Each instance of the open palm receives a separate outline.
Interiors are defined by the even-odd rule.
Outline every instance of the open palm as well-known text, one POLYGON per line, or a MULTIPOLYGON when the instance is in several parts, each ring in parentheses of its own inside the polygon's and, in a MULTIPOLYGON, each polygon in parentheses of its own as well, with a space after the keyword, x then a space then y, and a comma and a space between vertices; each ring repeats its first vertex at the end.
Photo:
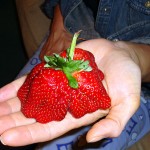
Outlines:
POLYGON ((104 116, 106 117, 94 124, 94 125, 89 131, 87 135, 87 140, 92 142, 97 141, 103 138, 108 137, 115 137, 119 135, 123 129, 127 122, 137 109, 139 105, 140 98, 141 76, 141 72, 138 66, 134 61, 131 53, 127 50, 118 46, 114 43, 103 39, 97 39, 80 43, 80 44, 76 46, 90 51, 95 55, 96 62, 100 69, 104 72, 105 78, 103 81, 103 83, 112 101, 112 106, 110 110, 99 110, 91 114, 88 114, 83 117, 79 119, 75 119, 68 113, 63 121, 57 122, 54 121, 46 124, 42 124, 38 123, 33 119, 26 119, 20 111, 21 106, 20 102, 16 95, 18 89, 22 84, 26 77, 23 77, 11 83, 0 89, 0 131, 2 142, 8 145, 18 146, 23 145, 45 141, 51 140, 73 129, 90 124, 98 120, 104 116))

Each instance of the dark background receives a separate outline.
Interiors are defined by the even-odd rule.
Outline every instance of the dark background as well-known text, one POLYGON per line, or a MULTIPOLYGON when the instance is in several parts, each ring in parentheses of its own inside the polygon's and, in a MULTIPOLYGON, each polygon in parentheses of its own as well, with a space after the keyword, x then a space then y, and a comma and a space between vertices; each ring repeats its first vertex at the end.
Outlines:
POLYGON ((28 59, 26 54, 25 51, 20 31, 19 25, 16 8, 15 5, 15 0, 0 0, 0 87, 1 87, 6 84, 13 80, 19 72, 22 67, 24 66, 28 59))
MULTIPOLYGON (((23 66, 24 66, 28 59, 26 54, 25 51, 21 35, 19 25, 17 13, 15 4, 15 0, 0 0, 0 87, 1 87, 10 82, 14 80, 16 76, 19 72, 23 66)), ((33 150, 35 145, 31 145, 23 147, 14 147, 3 146, 0 142, 0 150, 33 150)))

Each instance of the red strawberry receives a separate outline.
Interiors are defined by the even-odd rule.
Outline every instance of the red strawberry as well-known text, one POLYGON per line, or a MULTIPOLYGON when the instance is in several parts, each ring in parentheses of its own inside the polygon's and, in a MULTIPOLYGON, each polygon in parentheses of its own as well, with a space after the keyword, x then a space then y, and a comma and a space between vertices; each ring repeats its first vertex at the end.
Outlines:
MULTIPOLYGON (((27 98, 25 99, 23 94, 25 93, 23 91, 26 87, 26 81, 29 81, 28 76, 24 84, 20 89, 18 92, 18 96, 20 99, 22 103, 22 111, 25 116, 31 118, 36 118, 37 121, 40 122, 44 123, 55 120, 62 120, 66 114, 67 112, 68 107, 68 103, 70 99, 70 95, 65 92, 70 93, 70 88, 68 84, 68 81, 65 75, 62 71, 56 71, 55 69, 51 68, 46 68, 44 67, 40 70, 38 70, 38 65, 37 67, 38 73, 36 76, 32 76, 33 80, 30 82, 30 86, 28 90, 27 98)), ((35 69, 32 71, 36 71, 35 69)))
POLYGON ((46 63, 41 63, 36 66, 27 77, 24 83, 18 92, 18 96, 21 102, 21 110, 26 117, 31 118, 35 118, 38 122, 45 123, 55 120, 58 121, 63 119, 68 111, 75 117, 79 118, 83 116, 88 113, 91 113, 99 109, 107 109, 110 107, 111 103, 110 99, 106 91, 101 82, 104 78, 104 74, 99 70, 95 62, 93 54, 89 52, 82 49, 76 48, 75 50, 76 40, 79 34, 78 32, 74 37, 70 49, 63 51, 60 55, 56 54, 53 56, 45 56, 46 63))
POLYGON ((72 94, 72 100, 70 104, 69 110, 74 117, 79 118, 83 116, 83 114, 90 113, 95 111, 99 109, 106 109, 110 107, 110 99, 105 90, 101 82, 101 78, 103 78, 99 76, 98 70, 97 70, 92 69, 92 71, 88 72, 83 71, 74 73, 73 76, 77 79, 79 86, 79 88, 73 91, 72 94), (77 111, 77 109, 84 109, 81 111, 77 111))

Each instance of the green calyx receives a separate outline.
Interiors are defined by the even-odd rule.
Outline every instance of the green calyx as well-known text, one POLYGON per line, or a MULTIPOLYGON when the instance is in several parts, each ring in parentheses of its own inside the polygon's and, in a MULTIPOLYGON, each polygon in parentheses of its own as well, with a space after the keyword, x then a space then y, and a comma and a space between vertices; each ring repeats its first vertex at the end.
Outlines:
POLYGON ((91 71, 92 69, 89 65, 89 61, 79 60, 73 60, 74 53, 77 39, 79 35, 80 31, 74 34, 72 42, 70 48, 67 49, 67 56, 68 57, 64 58, 57 54, 55 54, 52 56, 44 56, 44 58, 46 62, 45 66, 44 67, 56 68, 54 69, 57 70, 62 70, 65 74, 69 82, 69 85, 73 88, 78 88, 78 84, 77 80, 71 75, 75 72, 84 71, 91 71))

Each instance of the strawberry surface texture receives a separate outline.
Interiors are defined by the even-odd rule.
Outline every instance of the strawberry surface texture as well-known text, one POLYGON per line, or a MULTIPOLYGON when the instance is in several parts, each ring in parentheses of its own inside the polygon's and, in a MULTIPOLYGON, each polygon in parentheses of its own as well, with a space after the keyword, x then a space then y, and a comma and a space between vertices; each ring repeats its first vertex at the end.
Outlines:
POLYGON ((103 72, 99 69, 95 62, 95 59, 92 53, 88 51, 79 48, 75 48, 77 38, 80 33, 76 33, 73 38, 72 45, 66 50, 65 50, 59 54, 55 54, 52 56, 45 56, 45 62, 42 62, 35 66, 27 76, 25 81, 18 91, 17 95, 21 102, 21 110, 24 115, 28 118, 35 118, 37 122, 43 123, 47 123, 51 121, 60 121, 65 118, 67 112, 71 113, 74 118, 79 118, 85 115, 85 114, 94 112, 99 109, 103 109, 103 110, 111 108, 111 101, 102 83, 104 76, 103 72))

